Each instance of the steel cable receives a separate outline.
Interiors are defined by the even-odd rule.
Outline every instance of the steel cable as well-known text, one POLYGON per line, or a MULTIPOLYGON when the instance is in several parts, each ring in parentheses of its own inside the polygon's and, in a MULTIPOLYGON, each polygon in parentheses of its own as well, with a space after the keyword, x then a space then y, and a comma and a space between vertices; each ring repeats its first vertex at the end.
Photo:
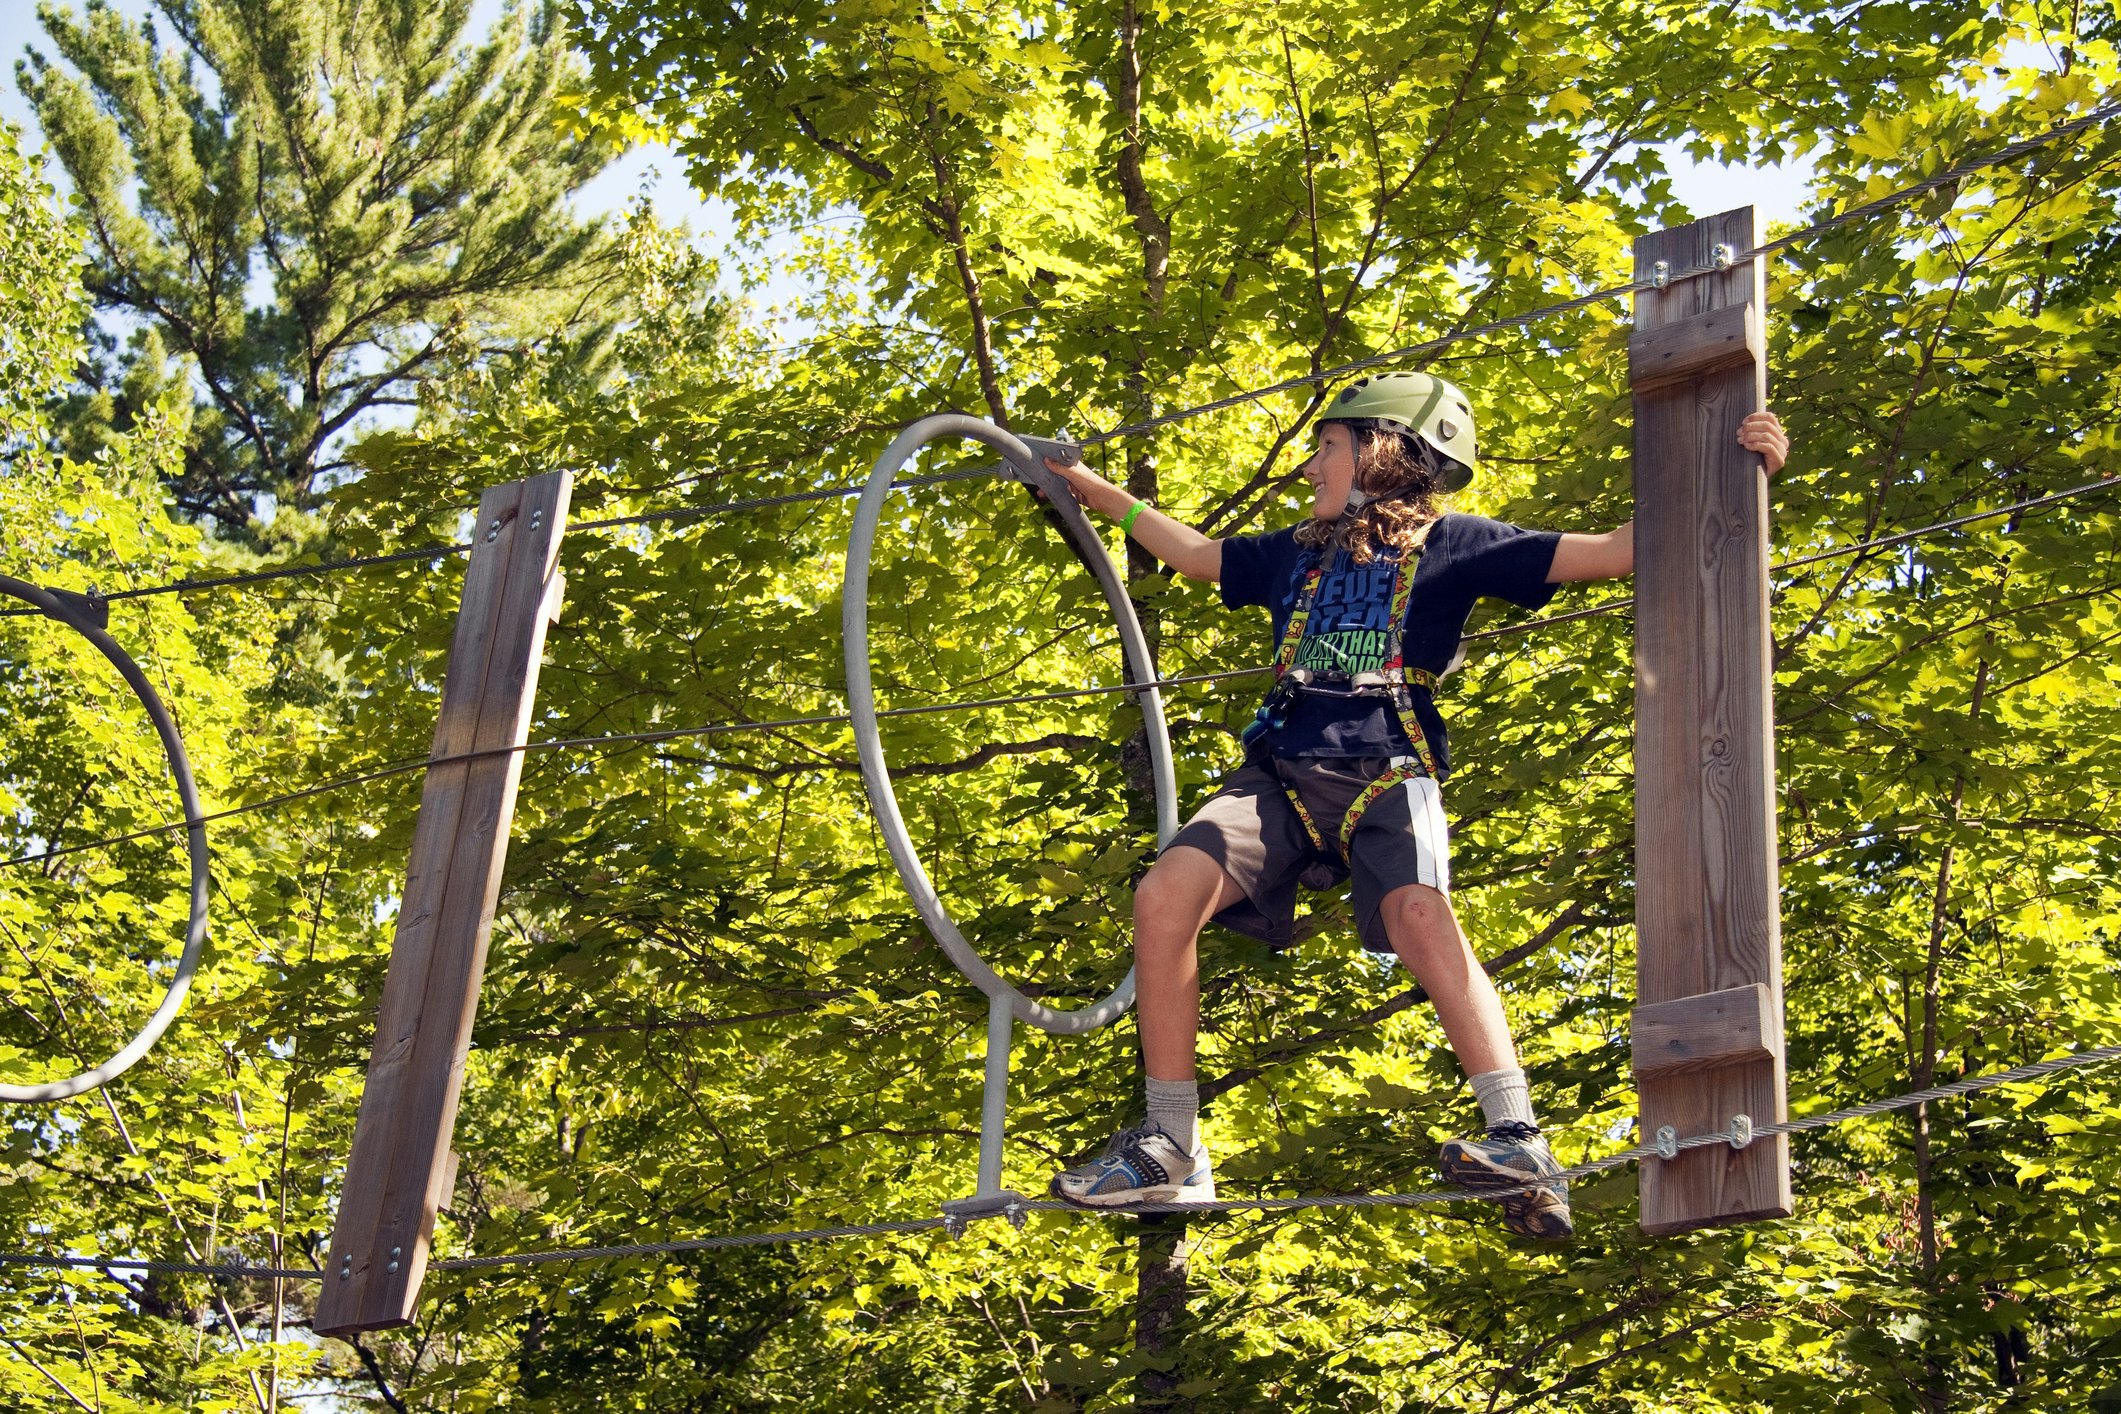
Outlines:
MULTIPOLYGON (((349 571, 420 560, 435 560, 473 550, 473 542, 446 542, 395 552, 181 581, 105 593, 90 592, 89 599, 106 603, 170 594, 179 594, 349 571)), ((766 495, 694 507, 682 507, 627 516, 576 522, 566 528, 573 533, 591 532, 683 519, 702 518, 859 494, 861 487, 836 486, 805 491, 766 495)), ((991 474, 993 468, 985 466, 904 479, 894 489, 925 486, 991 474)), ((31 609, 0 609, 0 617, 30 616, 39 611, 31 609)))
MULTIPOLYGON (((1430 339, 1112 429, 1085 439, 1083 445, 1094 445, 1155 430, 1205 414, 1441 351, 1456 343, 1500 333, 1608 301, 1706 275, 1724 273, 1729 266, 1713 265, 1671 272, 1662 283, 1654 279, 1638 280, 1597 290, 1430 339)), ((2028 154, 2099 125, 2121 113, 2121 99, 2116 99, 2040 133, 1945 169, 1932 176, 1731 256, 1730 267, 1815 239, 1841 227, 1869 219, 1984 170, 2028 154)))
MULTIPOLYGON (((1459 1188, 1402 1193, 1320 1195, 1135 1205, 1123 1209, 1087 1210, 1053 1200, 1027 1200, 996 1211, 957 1219, 937 1217, 768 1232, 730 1234, 641 1244, 620 1244, 443 1259, 429 1264, 433 1271, 467 1271, 581 1260, 646 1257, 750 1246, 773 1245, 962 1228, 966 1223, 1040 1212, 1125 1216, 1301 1211, 1328 1209, 1424 1206, 1459 1201, 1490 1201, 1552 1182, 1575 1182, 1668 1152, 1655 1143, 1630 1147, 1517 1187, 1474 1190, 1459 1188)), ((1811 1132, 1940 1100, 1963 1097, 2121 1059, 2121 1044, 2048 1059, 1793 1120, 1756 1125, 1750 1131, 1752 1142, 1777 1135, 1811 1132)), ((209 1263, 187 1263, 14 1252, 0 1254, 0 1265, 221 1276, 238 1279, 324 1279, 323 1270, 209 1263)), ((1668 1147, 1672 1153, 1734 1143, 1729 1131, 1678 1138, 1668 1147)))

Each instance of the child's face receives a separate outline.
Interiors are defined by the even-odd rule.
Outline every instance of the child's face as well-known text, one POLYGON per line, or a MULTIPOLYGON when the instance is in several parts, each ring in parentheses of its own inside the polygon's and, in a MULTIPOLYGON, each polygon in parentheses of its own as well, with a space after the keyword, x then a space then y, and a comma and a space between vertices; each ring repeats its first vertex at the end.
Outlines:
POLYGON ((1320 425, 1314 450, 1300 470, 1314 488, 1313 518, 1330 521, 1343 513, 1355 476, 1355 462, 1352 438, 1345 423, 1327 422, 1320 425))

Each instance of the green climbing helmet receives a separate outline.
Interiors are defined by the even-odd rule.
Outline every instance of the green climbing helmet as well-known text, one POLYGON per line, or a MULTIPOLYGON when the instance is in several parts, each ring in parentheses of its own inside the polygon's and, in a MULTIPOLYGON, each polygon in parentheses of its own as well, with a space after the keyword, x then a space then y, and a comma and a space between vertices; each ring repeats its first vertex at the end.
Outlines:
POLYGON ((1442 490, 1455 493, 1471 482, 1477 465, 1473 414, 1465 394, 1454 385, 1424 372, 1397 372, 1359 379, 1342 390, 1320 416, 1320 421, 1377 421, 1417 435, 1445 459, 1442 490))

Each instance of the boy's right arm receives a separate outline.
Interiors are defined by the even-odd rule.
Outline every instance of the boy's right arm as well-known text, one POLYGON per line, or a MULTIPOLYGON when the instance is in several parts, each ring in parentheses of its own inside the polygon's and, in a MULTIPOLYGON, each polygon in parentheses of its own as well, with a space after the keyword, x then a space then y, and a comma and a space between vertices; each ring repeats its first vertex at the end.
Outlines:
MULTIPOLYGON (((1220 580, 1222 568, 1222 542, 1208 537, 1146 505, 1133 521, 1130 535, 1145 550, 1189 579, 1211 582, 1220 580)), ((1138 499, 1129 492, 1105 480, 1080 463, 1064 465, 1048 457, 1045 466, 1068 483, 1079 503, 1115 520, 1125 516, 1138 499)))

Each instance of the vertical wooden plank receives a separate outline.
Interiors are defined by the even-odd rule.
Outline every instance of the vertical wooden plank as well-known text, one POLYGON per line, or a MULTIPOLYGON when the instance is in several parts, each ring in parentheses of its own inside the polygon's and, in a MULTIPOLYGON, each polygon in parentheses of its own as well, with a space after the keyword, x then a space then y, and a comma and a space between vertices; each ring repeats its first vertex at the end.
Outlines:
POLYGON ((431 753, 437 760, 487 750, 496 755, 432 766, 427 773, 359 1117, 315 1323, 322 1335, 409 1324, 426 1267, 435 1217, 455 1167, 450 1144, 522 762, 520 748, 527 740, 546 628, 557 607, 559 581, 556 563, 571 491, 571 474, 557 472, 489 489, 482 497, 431 753))
MULTIPOLYGON (((1735 443, 1743 416, 1765 407, 1765 359, 1731 357, 1731 318, 1709 312, 1751 305, 1746 330, 1758 331, 1765 319, 1764 270, 1758 259, 1638 294, 1636 312, 1637 929, 1639 1003, 1645 1006, 1762 983, 1774 1018, 1782 1008, 1768 583, 1767 497, 1759 458, 1735 443), (1673 368, 1697 348, 1703 371, 1674 380, 1673 368), (1667 361, 1662 373, 1647 366, 1653 351, 1667 361)), ((1790 1214, 1787 1136, 1773 1136, 1742 1149, 1703 1148, 1641 1165, 1641 1226, 1654 1234, 1790 1214)), ((1778 1026, 1771 1056, 1706 1070, 1638 1076, 1644 1137, 1667 1125, 1683 1136, 1727 1130, 1737 1114, 1759 1125, 1787 1119, 1785 1068, 1778 1026)), ((1714 267, 1719 244, 1736 253, 1756 244, 1753 210, 1745 208, 1641 238, 1635 248, 1636 279, 1649 280, 1660 260, 1674 273, 1714 267)))

